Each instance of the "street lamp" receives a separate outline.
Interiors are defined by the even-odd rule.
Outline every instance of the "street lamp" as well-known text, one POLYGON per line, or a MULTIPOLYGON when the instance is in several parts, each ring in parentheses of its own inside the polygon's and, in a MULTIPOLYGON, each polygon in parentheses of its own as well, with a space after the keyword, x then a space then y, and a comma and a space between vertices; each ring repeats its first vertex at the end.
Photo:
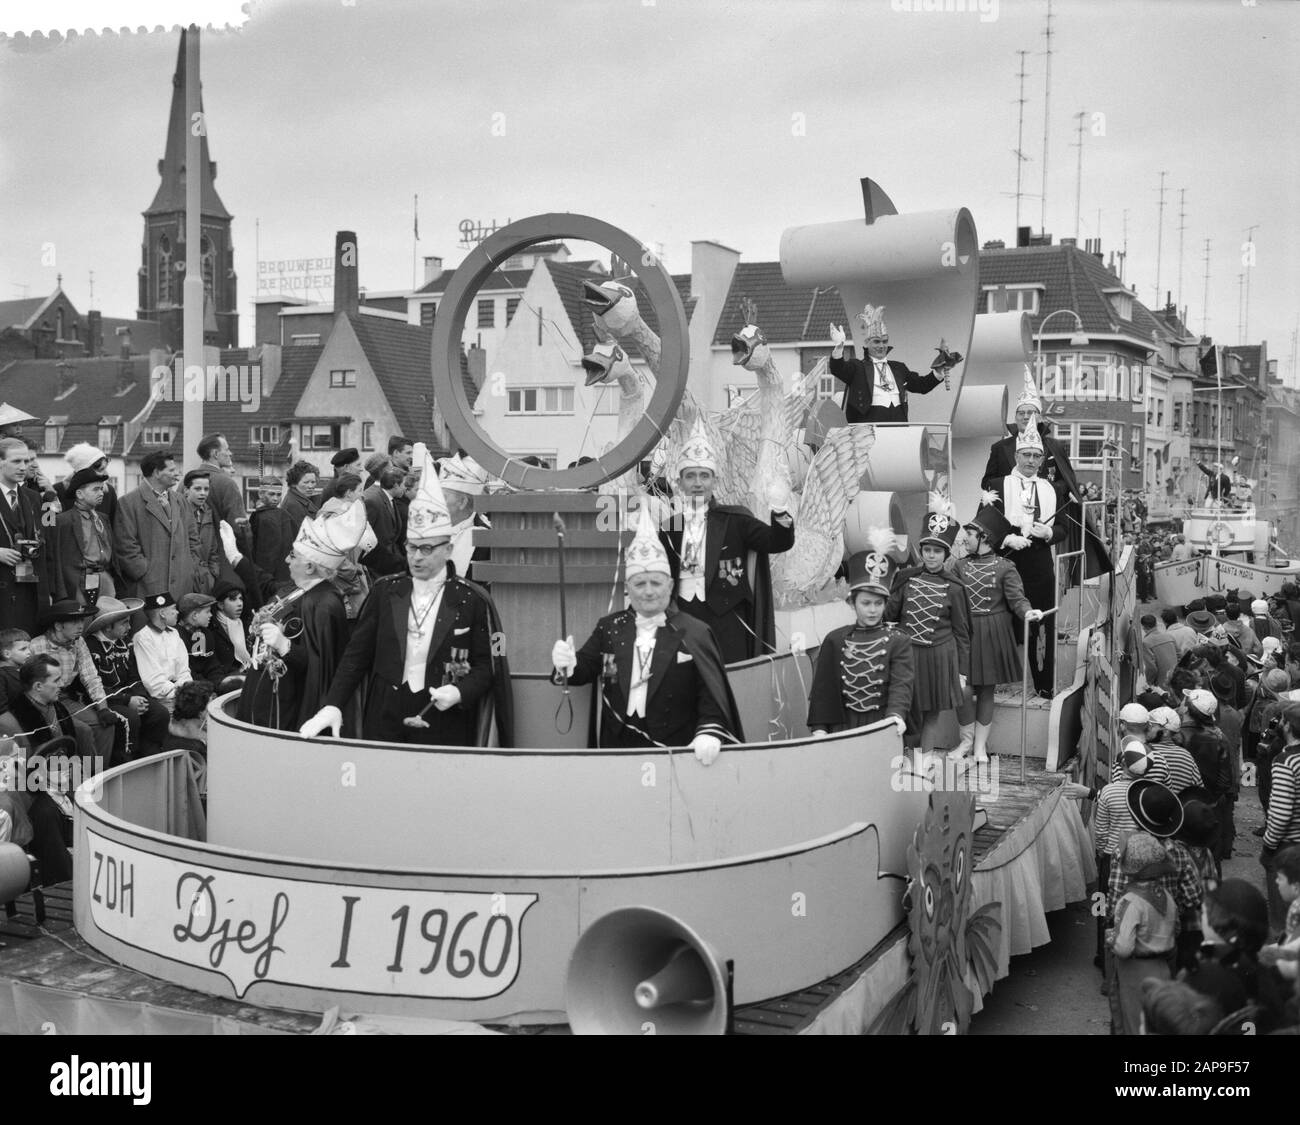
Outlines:
POLYGON ((1074 309, 1062 308, 1047 314, 1040 323, 1036 335, 1036 365, 1038 369, 1040 382, 1044 374, 1042 362, 1044 329, 1051 318, 1064 313, 1073 317, 1075 322, 1075 333, 1069 339, 1068 344, 1072 347, 1084 347, 1088 345, 1090 339, 1084 334, 1082 321, 1079 315, 1074 309))

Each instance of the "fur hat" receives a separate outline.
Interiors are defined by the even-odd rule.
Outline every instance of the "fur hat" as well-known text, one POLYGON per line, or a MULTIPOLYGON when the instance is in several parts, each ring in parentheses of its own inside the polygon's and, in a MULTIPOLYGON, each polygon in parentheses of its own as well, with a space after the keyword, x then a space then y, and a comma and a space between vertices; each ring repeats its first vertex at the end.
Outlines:
POLYGON ((93 445, 84 442, 72 446, 65 455, 65 460, 74 473, 90 467, 106 457, 105 453, 93 445))

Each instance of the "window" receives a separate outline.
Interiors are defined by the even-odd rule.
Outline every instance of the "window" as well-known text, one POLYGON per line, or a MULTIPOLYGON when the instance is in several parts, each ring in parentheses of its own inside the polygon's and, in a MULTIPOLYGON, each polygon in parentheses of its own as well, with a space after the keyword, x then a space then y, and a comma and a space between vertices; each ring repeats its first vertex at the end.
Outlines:
POLYGON ((1132 295, 1122 292, 1111 292, 1106 294, 1112 310, 1120 320, 1132 320, 1132 295))
POLYGON ((545 387, 516 388, 508 389, 508 414, 572 414, 574 410, 574 388, 566 386, 549 386, 545 387))
MULTIPOLYGON (((1023 311, 1032 314, 1038 314, 1040 292, 1038 288, 1007 287, 1005 291, 1005 312, 1023 311)), ((980 312, 996 312, 999 307, 999 287, 992 287, 985 290, 986 296, 980 307, 980 312)))
POLYGON ((98 426, 97 443, 97 447, 102 451, 108 451, 112 449, 114 443, 116 428, 116 424, 101 424, 98 426))
POLYGON ((1043 396, 1078 401, 1096 401, 1116 398, 1129 378, 1129 370, 1122 366, 1115 366, 1115 356, 1105 353, 1087 353, 1061 352, 1045 354, 1041 388, 1043 396))
POLYGON ((1174 401, 1172 408, 1172 431, 1177 434, 1182 432, 1183 410, 1183 405, 1181 401, 1174 401))
POLYGON ((351 388, 356 386, 356 369, 334 369, 329 372, 329 387, 334 388, 351 388))
POLYGON ((340 435, 340 426, 336 424, 301 424, 299 428, 299 451, 305 454, 310 451, 336 451, 341 448, 340 435))
POLYGON ((170 239, 165 234, 160 237, 158 245, 157 294, 157 305, 161 307, 170 304, 172 300, 172 253, 170 239))
POLYGON ((1138 426, 1132 426, 1130 432, 1130 447, 1131 463, 1140 466, 1141 462, 1141 453, 1142 427, 1138 426))
POLYGON ((214 299, 215 253, 212 243, 205 234, 200 241, 200 248, 201 270, 205 296, 214 299))
POLYGON ((1062 442, 1067 444, 1072 462, 1076 469, 1101 469, 1103 465, 1103 444, 1113 437, 1113 427, 1106 423, 1064 423, 1059 428, 1062 442))
POLYGON ((1163 429, 1164 425, 1165 402, 1163 398, 1156 399, 1156 411, 1155 424, 1158 429, 1163 429))
POLYGON ((258 425, 250 427, 250 445, 278 445, 280 438, 279 426, 275 424, 268 425, 258 425))
POLYGON ((173 433, 170 426, 145 427, 142 434, 142 444, 153 446, 170 447, 173 439, 173 433))
POLYGON ((422 326, 433 326, 435 322, 436 308, 437 306, 435 302, 424 302, 420 304, 419 324, 422 326))
POLYGON ((320 344, 320 333, 312 333, 310 334, 295 334, 290 337, 292 346, 315 346, 320 344))
POLYGON ((246 510, 251 513, 257 508, 260 498, 260 490, 261 476, 242 476, 243 497, 246 510))
POLYGON ((615 384, 606 384, 591 388, 597 392, 596 404, 592 414, 598 416, 618 415, 620 400, 620 388, 615 384))
POLYGON ((67 420, 67 416, 52 416, 44 423, 44 452, 53 453, 58 451, 63 441, 67 420))
POLYGON ((361 429, 361 447, 363 451, 372 451, 374 448, 374 435, 373 437, 374 426, 374 422, 363 422, 361 429))
POLYGON ((520 302, 520 298, 508 298, 506 304, 506 319, 508 325, 513 318, 520 302))
POLYGON ((495 300, 491 298, 477 300, 477 326, 480 328, 495 327, 495 300))

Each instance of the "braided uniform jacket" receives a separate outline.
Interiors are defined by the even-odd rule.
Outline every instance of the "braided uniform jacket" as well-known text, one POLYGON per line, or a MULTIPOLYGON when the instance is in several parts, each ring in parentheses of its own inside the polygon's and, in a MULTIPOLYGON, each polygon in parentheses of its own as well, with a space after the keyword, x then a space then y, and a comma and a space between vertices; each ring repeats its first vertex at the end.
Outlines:
POLYGON ((1032 607, 1024 593, 1023 583, 1018 572, 1009 560, 993 554, 979 556, 969 556, 957 562, 954 569, 966 588, 971 617, 989 616, 1009 609, 1022 619, 1032 607))
POLYGON ((870 629, 854 624, 835 629, 824 638, 818 652, 809 702, 809 729, 838 727, 848 721, 848 711, 863 713, 880 710, 889 715, 906 716, 911 703, 913 675, 911 643, 906 633, 894 624, 883 623, 870 629))

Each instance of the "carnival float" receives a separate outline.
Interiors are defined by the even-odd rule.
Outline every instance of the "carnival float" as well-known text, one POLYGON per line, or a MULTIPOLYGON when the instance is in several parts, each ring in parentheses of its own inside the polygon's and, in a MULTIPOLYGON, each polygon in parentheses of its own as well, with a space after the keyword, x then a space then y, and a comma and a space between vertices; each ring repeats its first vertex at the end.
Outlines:
POLYGON ((1079 582, 1076 649, 1056 700, 1000 702, 994 737, 1001 754, 978 776, 908 753, 890 721, 814 740, 805 725, 812 665, 821 636, 846 620, 839 566, 882 525, 900 536, 899 557, 909 557, 933 492, 973 515, 989 444, 1004 436, 1010 394, 1020 387, 1030 333, 1023 313, 976 315, 979 289, 976 225, 965 208, 902 215, 875 182, 863 180, 864 217, 785 230, 779 259, 787 284, 838 287, 847 310, 883 305, 900 355, 920 356, 937 346, 956 357, 942 388, 914 400, 908 425, 849 424, 776 369, 762 332, 762 309, 748 303, 731 345, 735 362, 758 377, 757 395, 718 413, 688 391, 690 324, 673 279, 636 239, 600 219, 551 213, 516 222, 485 240, 456 272, 435 324, 431 382, 457 444, 507 488, 479 499, 493 526, 474 535, 492 553, 475 578, 490 585, 508 639, 510 719, 488 715, 480 747, 419 747, 281 733, 238 721, 232 695, 211 704, 205 796, 183 752, 119 766, 76 790, 74 909, 77 946, 9 956, 0 975, 0 1027, 35 1031, 53 1009, 70 1030, 302 1030, 375 1020, 414 1030, 521 1029, 566 1025, 576 1033, 961 1032, 1014 955, 1047 941, 1046 913, 1082 898, 1095 875, 1084 819, 1065 782, 1106 770, 1108 726, 1103 670, 1128 637, 1114 574, 1079 582), (687 749, 590 749, 591 689, 554 685, 547 655, 554 637, 587 632, 619 593, 621 557, 644 497, 628 495, 641 459, 666 463, 697 424, 728 451, 716 495, 765 515, 765 484, 778 476, 792 487, 797 546, 774 565, 777 653, 727 667, 749 738, 701 769, 687 749), (477 424, 459 372, 461 328, 483 280, 520 249, 564 238, 602 244, 629 265, 636 277, 591 283, 584 295, 600 338, 575 377, 618 384, 618 441, 590 463, 550 471, 510 457, 477 424), (653 303, 659 332, 648 327, 637 294, 653 303), (628 355, 643 357, 653 378, 636 375, 628 355))

